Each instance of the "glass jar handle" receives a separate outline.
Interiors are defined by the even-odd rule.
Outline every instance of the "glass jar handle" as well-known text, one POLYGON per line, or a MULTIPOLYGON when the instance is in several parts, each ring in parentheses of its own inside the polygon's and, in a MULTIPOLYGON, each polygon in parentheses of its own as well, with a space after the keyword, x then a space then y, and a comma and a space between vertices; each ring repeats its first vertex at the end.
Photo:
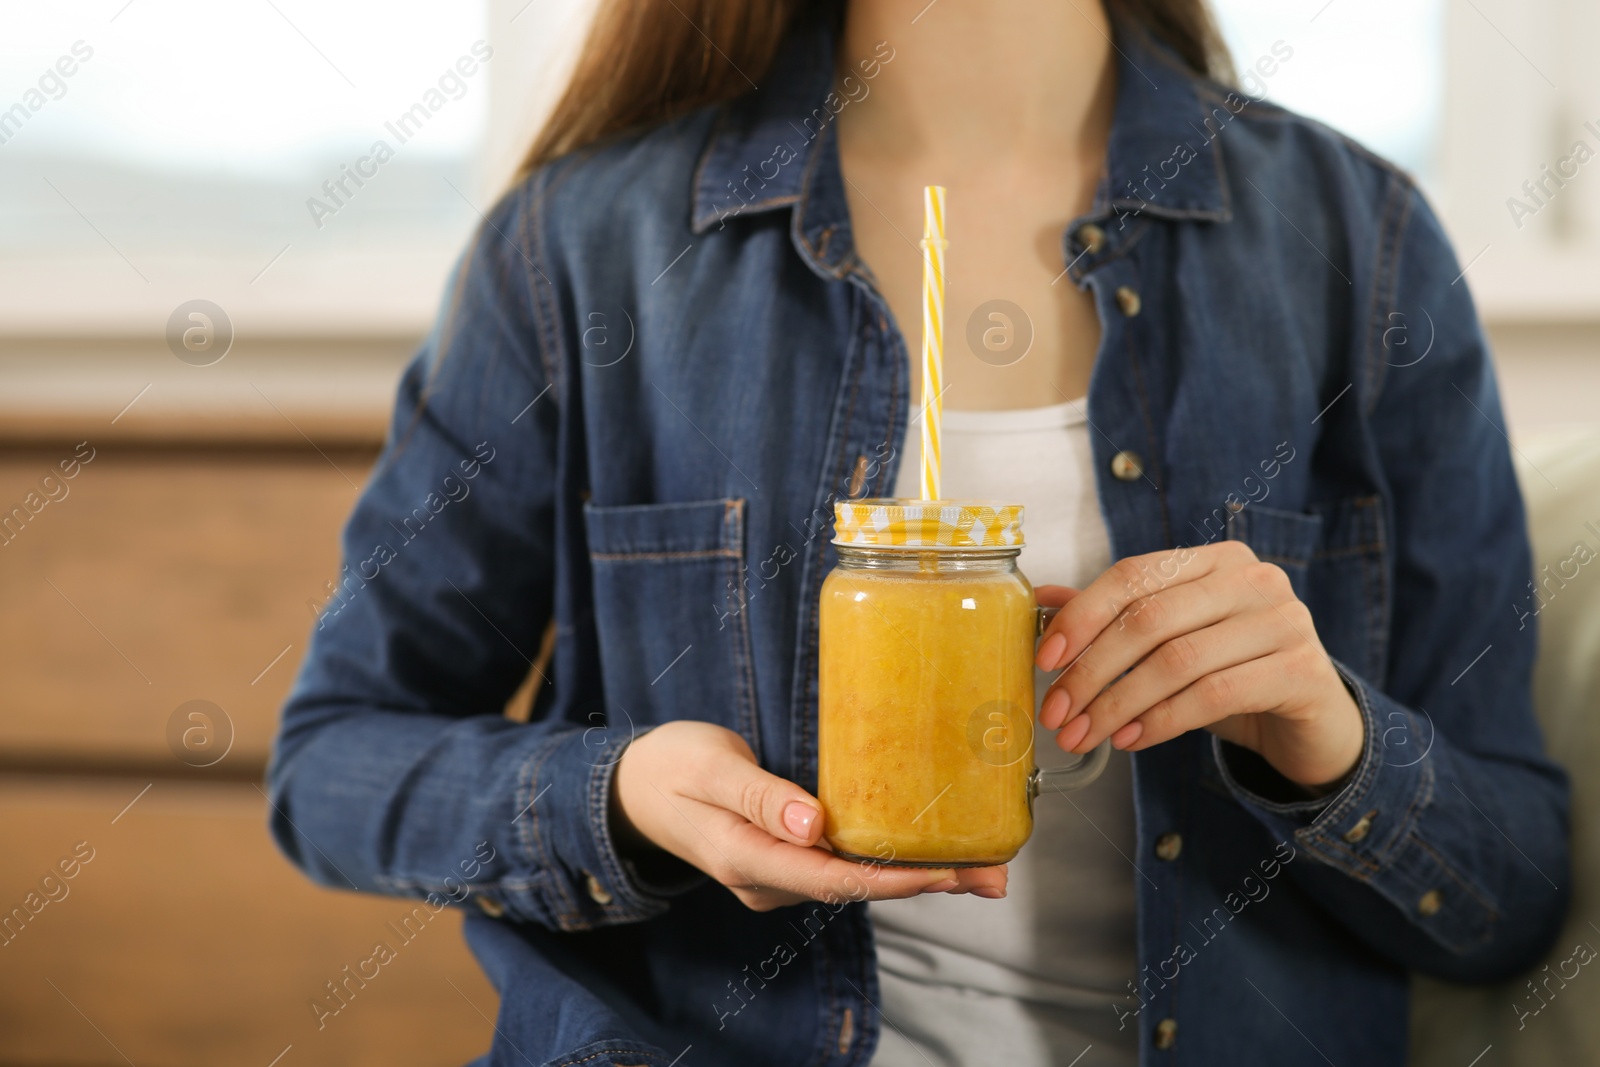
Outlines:
MULTIPOLYGON (((1109 738, 1104 740, 1089 753, 1082 756, 1076 764, 1066 767, 1044 769, 1036 767, 1028 781, 1029 803, 1048 787, 1064 793, 1084 788, 1094 782, 1106 768, 1110 757, 1111 747, 1109 738)), ((1040 606, 1036 608, 1036 639, 1042 636, 1047 626, 1060 609, 1040 606)))
POLYGON ((1106 739, 1072 766, 1044 769, 1036 767, 1029 779, 1029 803, 1048 788, 1064 793, 1083 788, 1094 782, 1105 769, 1109 761, 1111 750, 1110 740, 1106 739))

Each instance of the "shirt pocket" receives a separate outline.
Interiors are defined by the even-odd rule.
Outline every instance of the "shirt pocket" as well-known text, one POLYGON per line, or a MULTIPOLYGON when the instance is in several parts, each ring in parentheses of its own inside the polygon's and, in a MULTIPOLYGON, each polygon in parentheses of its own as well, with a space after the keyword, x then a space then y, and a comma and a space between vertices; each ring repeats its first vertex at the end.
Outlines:
POLYGON ((760 754, 748 619, 745 607, 744 499, 719 499, 693 502, 584 508, 593 579, 593 599, 609 725, 636 728, 678 719, 710 721, 735 730, 760 754))
POLYGON ((1283 566, 1298 597, 1306 604, 1316 622, 1318 636, 1329 655, 1380 687, 1385 674, 1389 599, 1388 565, 1382 501, 1379 496, 1362 496, 1313 505, 1301 513, 1249 504, 1229 518, 1228 539, 1246 542, 1259 558, 1283 566))

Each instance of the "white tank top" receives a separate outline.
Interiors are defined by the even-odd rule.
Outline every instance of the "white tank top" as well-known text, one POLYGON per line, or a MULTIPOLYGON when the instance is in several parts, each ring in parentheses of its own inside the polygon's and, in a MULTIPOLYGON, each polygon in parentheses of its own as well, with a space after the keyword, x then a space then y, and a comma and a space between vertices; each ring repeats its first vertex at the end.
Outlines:
MULTIPOLYGON (((878 948, 883 1034, 871 1067, 1044 1067, 1071 1064, 1092 1044, 1095 1053, 1082 1062, 1103 1067, 1137 1064, 1138 1031, 1132 1022, 1119 1032, 1115 1004, 1124 1005, 1136 971, 1135 828, 1129 756, 1116 751, 1106 771, 1093 785, 1068 797, 1049 791, 1035 802, 1035 833, 1009 868, 1008 896, 1001 900, 936 894, 869 905, 878 948)), ((1023 504, 1025 545, 1017 564, 1034 585, 1059 584, 1082 588, 1111 564, 1109 538, 1099 507, 1084 400, 1041 408, 986 412, 945 411, 942 426, 942 495, 947 499, 984 499, 1023 504)), ((919 498, 919 427, 912 426, 895 488, 896 497, 919 498)), ((1035 718, 1037 760, 1045 767, 1073 761, 1035 718)), ((1036 674, 1036 700, 1052 676, 1036 674)))

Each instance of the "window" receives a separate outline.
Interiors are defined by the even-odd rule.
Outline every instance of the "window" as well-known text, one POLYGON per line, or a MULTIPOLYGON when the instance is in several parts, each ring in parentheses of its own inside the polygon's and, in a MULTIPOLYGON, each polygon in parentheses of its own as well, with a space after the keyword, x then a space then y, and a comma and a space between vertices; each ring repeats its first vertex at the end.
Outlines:
POLYGON ((1327 122, 1415 174, 1449 228, 1485 320, 1594 320, 1600 309, 1600 160, 1600 118, 1600 72, 1589 53, 1600 34, 1600 5, 1539 0, 1212 0, 1242 75, 1278 41, 1294 50, 1263 82, 1267 98, 1327 122))
POLYGON ((238 326, 273 332, 413 331, 431 319, 444 274, 483 207, 478 178, 494 62, 485 2, 402 0, 282 0, 221 4, 198 0, 112 0, 98 5, 11 4, 0 43, 0 313, 0 332, 151 332, 179 302, 202 296, 226 306, 238 326))
POLYGON ((1215 0, 1214 6, 1245 88, 1281 105, 1323 121, 1430 183, 1435 180, 1444 80, 1443 0, 1318 0, 1291 4, 1280 0, 1215 0), (1263 56, 1270 62, 1255 68, 1263 56))
MULTIPOLYGON (((487 209, 563 80, 593 7, 592 0, 262 0, 224 5, 197 0, 99 0, 94 5, 10 4, 0 46, 0 334, 151 334, 179 304, 202 297, 226 307, 241 330, 285 334, 418 334, 432 321, 445 273, 481 211, 487 209)), ((1486 318, 1593 319, 1600 312, 1600 158, 1600 68, 1585 51, 1600 37, 1600 5, 1536 0, 1212 0, 1247 87, 1337 127, 1417 175, 1451 230, 1486 318)))
POLYGON ((1444 207, 1463 262, 1474 262, 1469 274, 1486 317, 1504 320, 1592 321, 1600 317, 1600 141, 1600 72, 1591 53, 1600 35, 1600 5, 1562 0, 1451 0, 1448 13, 1449 66, 1442 163, 1446 176, 1444 207))

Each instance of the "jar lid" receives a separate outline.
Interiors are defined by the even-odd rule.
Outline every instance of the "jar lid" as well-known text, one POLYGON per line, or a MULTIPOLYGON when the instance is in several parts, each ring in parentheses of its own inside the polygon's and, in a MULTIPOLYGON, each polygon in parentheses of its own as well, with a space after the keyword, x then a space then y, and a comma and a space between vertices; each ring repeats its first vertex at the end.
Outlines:
POLYGON ((871 498, 835 503, 835 544, 914 548, 935 547, 968 548, 1022 547, 1023 506, 983 501, 921 501, 871 498))

